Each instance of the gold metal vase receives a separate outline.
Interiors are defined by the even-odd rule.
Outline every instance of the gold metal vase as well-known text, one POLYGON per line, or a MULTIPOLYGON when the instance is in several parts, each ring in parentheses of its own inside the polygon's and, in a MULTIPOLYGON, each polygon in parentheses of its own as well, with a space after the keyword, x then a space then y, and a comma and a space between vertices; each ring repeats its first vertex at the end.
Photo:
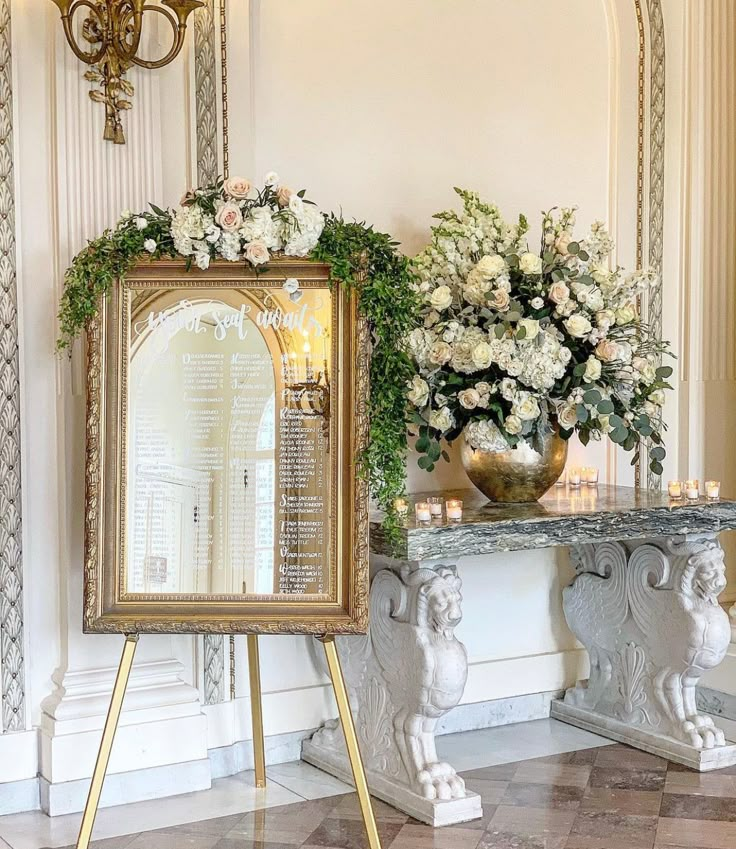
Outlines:
POLYGON ((518 447, 495 452, 473 448, 468 442, 464 434, 461 446, 461 458, 466 472, 473 485, 478 489, 492 502, 509 503, 528 503, 536 501, 557 481, 565 467, 568 444, 560 436, 557 427, 541 440, 541 454, 526 443, 518 447))

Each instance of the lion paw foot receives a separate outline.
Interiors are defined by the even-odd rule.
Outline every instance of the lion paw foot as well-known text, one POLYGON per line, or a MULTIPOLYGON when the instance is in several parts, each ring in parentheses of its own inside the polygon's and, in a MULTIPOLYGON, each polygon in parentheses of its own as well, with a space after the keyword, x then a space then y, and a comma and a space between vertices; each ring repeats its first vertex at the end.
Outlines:
POLYGON ((683 722, 681 728, 683 738, 695 748, 700 749, 710 749, 725 745, 725 736, 723 731, 716 726, 711 717, 698 714, 691 717, 683 722))
POLYGON ((463 779, 459 777, 451 766, 444 762, 429 764, 417 774, 417 782, 422 796, 427 799, 447 800, 465 797, 465 787, 463 779))

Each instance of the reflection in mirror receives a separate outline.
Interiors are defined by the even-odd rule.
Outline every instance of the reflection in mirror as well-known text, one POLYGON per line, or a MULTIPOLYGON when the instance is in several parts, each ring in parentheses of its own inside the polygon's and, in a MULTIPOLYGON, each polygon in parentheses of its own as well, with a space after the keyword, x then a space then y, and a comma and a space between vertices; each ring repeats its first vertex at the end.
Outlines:
POLYGON ((330 538, 329 445, 329 359, 330 295, 328 290, 301 290, 298 300, 280 290, 189 290, 184 293, 173 290, 142 290, 134 295, 130 323, 127 491, 128 515, 126 592, 157 595, 218 595, 329 594, 332 590, 327 564, 330 538))

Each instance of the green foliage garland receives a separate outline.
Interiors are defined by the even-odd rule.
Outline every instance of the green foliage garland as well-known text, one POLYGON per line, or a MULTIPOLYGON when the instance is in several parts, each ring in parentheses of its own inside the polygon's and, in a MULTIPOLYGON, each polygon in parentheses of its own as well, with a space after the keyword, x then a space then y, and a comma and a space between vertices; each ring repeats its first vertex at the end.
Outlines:
MULTIPOLYGON (((370 434, 368 447, 358 461, 361 473, 368 478, 372 495, 386 514, 383 531, 396 542, 399 523, 393 507, 394 499, 405 494, 405 458, 407 447, 405 390, 414 368, 404 349, 403 340, 417 322, 419 303, 411 284, 413 278, 408 261, 398 250, 398 243, 364 223, 350 222, 331 214, 326 220, 322 234, 309 258, 330 264, 332 282, 357 295, 359 312, 368 321, 372 344, 370 371, 370 434)), ((97 312, 100 298, 141 259, 180 258, 171 235, 172 213, 152 205, 149 212, 123 218, 119 224, 92 241, 75 257, 67 271, 58 315, 60 331, 57 347, 59 351, 67 350, 97 312)), ((186 258, 190 267, 192 256, 186 258)))

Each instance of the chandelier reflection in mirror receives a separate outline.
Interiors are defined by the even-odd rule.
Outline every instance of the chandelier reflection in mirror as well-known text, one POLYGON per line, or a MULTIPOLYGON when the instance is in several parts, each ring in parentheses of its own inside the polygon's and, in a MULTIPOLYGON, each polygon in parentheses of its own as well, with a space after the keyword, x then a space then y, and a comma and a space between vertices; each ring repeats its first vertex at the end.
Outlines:
POLYGON ((121 145, 126 142, 121 120, 121 113, 132 108, 133 86, 124 74, 134 65, 149 69, 161 68, 170 63, 180 52, 184 42, 187 20, 192 11, 204 5, 200 0, 161 0, 161 6, 139 0, 52 0, 59 7, 66 39, 75 55, 90 67, 83 76, 98 87, 89 92, 93 102, 104 104, 106 113, 104 139, 121 145), (155 14, 164 18, 172 28, 173 44, 166 55, 157 59, 144 59, 137 56, 140 45, 144 19, 150 23, 155 14), (81 10, 87 16, 77 15, 81 10))

